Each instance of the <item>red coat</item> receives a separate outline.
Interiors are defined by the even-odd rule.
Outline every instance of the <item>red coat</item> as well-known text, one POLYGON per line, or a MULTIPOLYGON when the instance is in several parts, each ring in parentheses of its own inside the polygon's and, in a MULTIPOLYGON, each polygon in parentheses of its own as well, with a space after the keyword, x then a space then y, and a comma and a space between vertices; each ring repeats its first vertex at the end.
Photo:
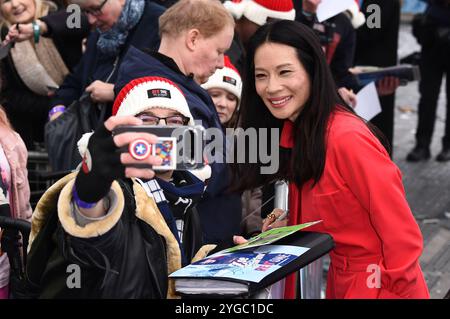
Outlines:
MULTIPOLYGON (((423 237, 406 200, 400 170, 392 161, 382 145, 361 120, 349 113, 338 111, 332 115, 328 129, 325 170, 319 182, 313 188, 310 181, 302 187, 300 197, 298 188, 294 184, 290 184, 290 224, 296 224, 323 219, 323 222, 307 230, 331 234, 335 242, 335 247, 330 254, 330 268, 328 274, 326 298, 429 298, 429 293, 418 261, 423 249, 423 237)), ((282 134, 281 146, 292 147, 292 122, 286 121, 282 134)), ((287 281, 286 298, 294 298, 293 279, 287 281)))

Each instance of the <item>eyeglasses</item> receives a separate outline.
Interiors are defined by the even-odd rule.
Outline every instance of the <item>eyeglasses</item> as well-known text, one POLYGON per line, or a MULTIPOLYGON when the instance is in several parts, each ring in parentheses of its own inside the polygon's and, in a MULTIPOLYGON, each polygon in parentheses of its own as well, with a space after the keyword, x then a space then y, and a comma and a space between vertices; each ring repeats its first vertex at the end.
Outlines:
POLYGON ((100 16, 102 13, 102 9, 108 0, 104 0, 99 6, 92 8, 90 8, 82 9, 82 13, 83 12, 87 15, 89 14, 93 16, 100 16))
POLYGON ((160 117, 152 115, 144 114, 138 114, 136 117, 140 118, 144 123, 144 124, 151 125, 158 125, 160 121, 160 120, 164 120, 167 126, 179 126, 186 125, 188 124, 190 119, 189 118, 182 115, 176 115, 165 117, 160 117))

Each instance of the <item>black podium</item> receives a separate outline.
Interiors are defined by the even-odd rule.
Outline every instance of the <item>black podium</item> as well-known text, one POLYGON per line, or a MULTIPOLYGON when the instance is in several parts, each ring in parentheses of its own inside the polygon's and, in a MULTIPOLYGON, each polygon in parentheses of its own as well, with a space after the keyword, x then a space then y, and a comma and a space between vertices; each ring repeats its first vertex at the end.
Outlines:
MULTIPOLYGON (((315 232, 299 231, 277 241, 272 244, 279 245, 296 246, 309 248, 306 252, 299 256, 293 261, 283 266, 283 271, 276 272, 264 278, 256 284, 248 282, 243 282, 248 284, 248 291, 241 293, 228 293, 224 292, 218 293, 206 293, 202 292, 185 294, 187 293, 177 292, 185 299, 210 298, 242 298, 259 299, 262 291, 268 288, 272 285, 282 280, 291 274, 299 271, 328 253, 332 249, 334 248, 334 242, 331 236, 327 234, 315 232)), ((222 279, 213 279, 219 281, 222 279)))

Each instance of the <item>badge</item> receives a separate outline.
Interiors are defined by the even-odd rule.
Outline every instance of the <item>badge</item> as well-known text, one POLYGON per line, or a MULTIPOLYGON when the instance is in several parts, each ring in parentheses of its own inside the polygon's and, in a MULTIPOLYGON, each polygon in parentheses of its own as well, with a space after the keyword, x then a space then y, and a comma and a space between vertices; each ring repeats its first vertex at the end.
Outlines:
POLYGON ((151 145, 146 141, 142 139, 138 139, 129 144, 129 153, 134 159, 139 160, 143 160, 147 158, 151 153, 151 145))

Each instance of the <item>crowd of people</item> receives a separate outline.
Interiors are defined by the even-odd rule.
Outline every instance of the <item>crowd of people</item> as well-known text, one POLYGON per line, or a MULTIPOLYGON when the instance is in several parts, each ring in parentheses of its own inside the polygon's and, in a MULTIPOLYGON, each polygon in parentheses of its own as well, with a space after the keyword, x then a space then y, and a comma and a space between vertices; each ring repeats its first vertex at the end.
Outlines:
MULTIPOLYGON (((370 122, 360 118, 354 110, 361 85, 351 69, 356 65, 391 66, 397 64, 400 0, 356 0, 351 8, 320 23, 316 16, 321 0, 177 0, 78 0, 53 2, 41 0, 0 0, 0 24, 3 50, 9 50, 0 61, 0 119, 1 215, 31 221, 25 281, 20 288, 9 284, 10 268, 7 256, 0 251, 0 298, 8 298, 17 289, 32 298, 176 298, 174 284, 167 275, 209 253, 240 243, 267 228, 322 220, 310 230, 331 235, 336 246, 330 253, 326 298, 430 298, 419 262, 423 247, 422 235, 407 202, 399 170, 392 160, 395 92, 401 81, 389 75, 375 83, 383 111, 370 122), (73 170, 47 190, 31 214, 25 155, 43 145, 49 150, 64 142, 47 138, 49 124, 63 124, 83 98, 98 118, 91 132, 85 132, 73 147, 82 161, 63 161, 60 153, 47 152, 53 170, 73 170), (198 125, 221 132, 223 152, 207 159, 200 169, 161 168, 162 158, 156 154, 137 155, 158 145, 158 135, 141 132, 113 133, 117 127, 146 125, 188 127, 198 125), (279 129, 279 168, 274 174, 261 174, 262 160, 228 163, 228 152, 236 153, 235 136, 226 135, 227 129, 279 129), (279 221, 282 212, 274 207, 274 183, 282 179, 289 183, 289 216, 279 221), (68 264, 80 265, 83 284, 81 289, 69 289, 66 281, 68 264), (381 6, 381 28, 373 29, 364 24, 370 4, 381 6), (381 268, 381 285, 374 290, 366 285, 370 263, 381 268), (81 7, 80 26, 73 28, 67 22, 71 14, 66 8, 71 2, 81 7)), ((439 89, 443 73, 448 75, 450 50, 450 0, 429 0, 428 10, 414 28, 422 47, 419 117, 416 148, 406 157, 409 162, 429 159, 439 89)), ((437 161, 450 161, 450 116, 447 117, 443 147, 437 161)), ((284 298, 296 298, 296 283, 287 279, 284 298)), ((243 152, 252 149, 247 143, 243 152)))

